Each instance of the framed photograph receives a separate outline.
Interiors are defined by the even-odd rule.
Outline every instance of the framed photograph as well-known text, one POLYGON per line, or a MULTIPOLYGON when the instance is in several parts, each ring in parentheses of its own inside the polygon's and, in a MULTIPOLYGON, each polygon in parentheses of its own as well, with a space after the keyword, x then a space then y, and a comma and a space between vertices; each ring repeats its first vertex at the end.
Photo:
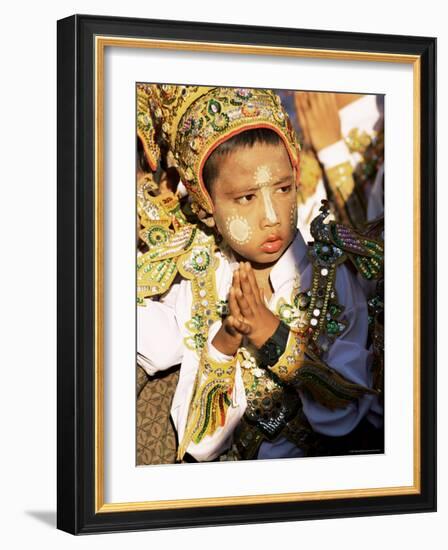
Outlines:
POLYGON ((58 23, 58 528, 73 534, 267 522, 436 511, 436 156, 435 152, 436 40, 432 38, 75 15, 58 23))

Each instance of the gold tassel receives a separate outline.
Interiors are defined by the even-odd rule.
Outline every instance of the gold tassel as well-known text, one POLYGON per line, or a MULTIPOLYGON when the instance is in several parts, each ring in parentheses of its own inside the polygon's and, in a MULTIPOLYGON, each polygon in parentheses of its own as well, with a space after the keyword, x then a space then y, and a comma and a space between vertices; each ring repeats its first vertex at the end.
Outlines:
POLYGON ((231 395, 234 386, 236 357, 227 362, 219 362, 212 360, 203 350, 192 396, 185 432, 177 453, 177 460, 181 461, 190 443, 198 444, 206 435, 211 435, 221 426, 225 424, 226 413, 231 401, 231 395))

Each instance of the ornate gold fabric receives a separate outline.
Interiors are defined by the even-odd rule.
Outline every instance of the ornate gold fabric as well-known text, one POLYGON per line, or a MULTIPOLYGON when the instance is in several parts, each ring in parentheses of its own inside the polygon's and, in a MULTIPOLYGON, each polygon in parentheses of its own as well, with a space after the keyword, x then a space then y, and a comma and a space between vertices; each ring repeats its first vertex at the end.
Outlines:
POLYGON ((350 226, 332 221, 324 223, 329 214, 329 205, 327 201, 322 201, 321 212, 313 221, 310 227, 312 235, 316 242, 311 251, 313 266, 320 265, 325 268, 326 259, 329 253, 340 255, 339 263, 348 257, 362 276, 368 280, 380 279, 384 272, 384 242, 371 236, 371 227, 364 233, 353 230, 350 226))
MULTIPOLYGON (((147 115, 141 115, 141 124, 138 128, 151 155, 157 155, 157 142, 162 141, 172 154, 177 168, 186 187, 196 203, 209 213, 213 213, 213 206, 202 178, 202 170, 207 159, 216 147, 231 137, 246 130, 257 128, 270 128, 282 138, 294 167, 298 167, 299 155, 299 146, 295 132, 279 97, 271 90, 255 89, 139 84, 138 95, 141 99, 141 104, 146 106, 147 115)), ((146 111, 143 106, 141 113, 146 111)))
POLYGON ((178 197, 169 193, 156 197, 146 196, 141 206, 141 222, 144 227, 140 231, 140 237, 148 247, 148 251, 137 257, 137 296, 138 304, 143 306, 145 298, 156 296, 167 292, 171 286, 179 270, 184 277, 195 280, 196 275, 202 280, 206 274, 210 272, 210 268, 216 268, 216 260, 212 252, 216 249, 214 238, 205 234, 197 225, 188 223, 181 209, 178 197))
POLYGON ((203 349, 195 384, 193 390, 185 433, 178 450, 177 459, 182 459, 190 442, 198 443, 207 435, 213 434, 219 426, 224 426, 228 407, 231 403, 231 395, 234 387, 236 358, 226 362, 215 362, 203 349))
POLYGON ((159 146, 154 138, 155 133, 154 118, 151 116, 148 89, 146 85, 137 85, 137 134, 141 141, 145 155, 151 169, 155 172, 161 154, 159 146))

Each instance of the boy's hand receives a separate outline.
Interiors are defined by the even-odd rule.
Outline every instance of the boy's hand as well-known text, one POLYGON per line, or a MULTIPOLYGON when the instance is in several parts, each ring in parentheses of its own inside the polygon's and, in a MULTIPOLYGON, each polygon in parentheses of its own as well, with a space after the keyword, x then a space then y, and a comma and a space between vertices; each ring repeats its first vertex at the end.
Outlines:
POLYGON ((213 346, 221 352, 227 355, 235 355, 242 343, 243 337, 248 334, 251 328, 244 319, 239 308, 236 298, 236 289, 240 288, 238 277, 238 271, 233 274, 232 286, 229 293, 229 315, 224 319, 221 327, 215 336, 212 342, 213 346))
POLYGON ((235 290, 236 301, 240 313, 242 314, 245 331, 244 333, 256 348, 260 348, 275 332, 279 324, 279 320, 268 308, 265 304, 264 295, 259 288, 252 268, 248 262, 240 264, 240 268, 235 272, 234 279, 235 283, 240 285, 235 290))

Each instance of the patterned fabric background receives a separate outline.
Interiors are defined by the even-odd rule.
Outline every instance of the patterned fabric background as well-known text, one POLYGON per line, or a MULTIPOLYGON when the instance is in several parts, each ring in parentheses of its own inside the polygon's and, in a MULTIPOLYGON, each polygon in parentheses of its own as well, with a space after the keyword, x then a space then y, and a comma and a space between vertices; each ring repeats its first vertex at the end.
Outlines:
POLYGON ((148 377, 144 370, 138 366, 137 373, 137 465, 166 464, 175 462, 177 442, 174 429, 170 419, 170 409, 179 374, 179 367, 175 367, 154 377, 148 377))

